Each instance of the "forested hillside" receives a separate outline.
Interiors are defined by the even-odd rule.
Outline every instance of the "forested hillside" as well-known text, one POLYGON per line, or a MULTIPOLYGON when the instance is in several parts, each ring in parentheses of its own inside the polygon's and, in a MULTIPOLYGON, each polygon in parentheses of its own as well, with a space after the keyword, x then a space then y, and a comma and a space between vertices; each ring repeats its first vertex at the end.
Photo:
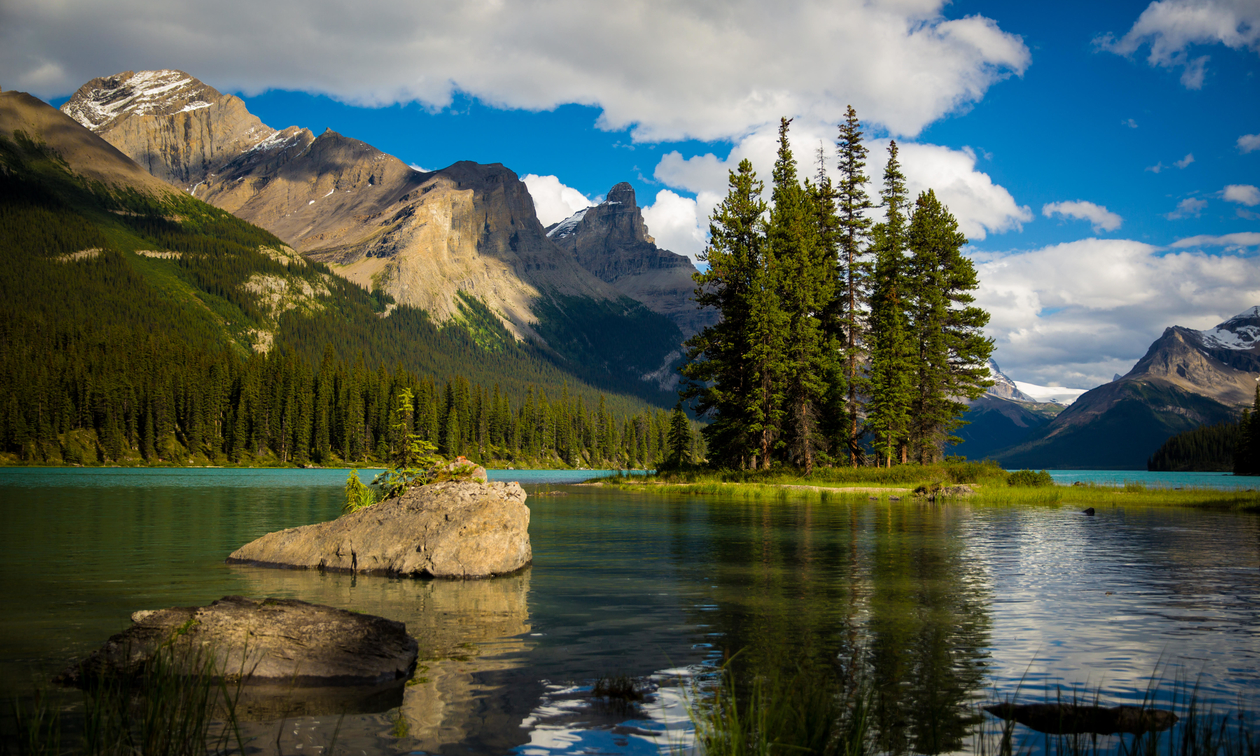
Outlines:
MULTIPOLYGON (((188 196, 86 180, 64 155, 37 135, 17 129, 0 134, 0 426, 0 456, 8 462, 369 463, 389 448, 384 411, 400 387, 414 387, 424 434, 451 454, 573 464, 653 464, 664 416, 638 397, 603 393, 562 369, 553 354, 511 338, 478 300, 463 297, 460 319, 438 328, 421 311, 397 306, 386 319, 379 316, 392 302, 380 292, 370 293, 299 257, 271 234, 188 196)), ((3 93, 5 108, 27 106, 12 93, 3 93)))

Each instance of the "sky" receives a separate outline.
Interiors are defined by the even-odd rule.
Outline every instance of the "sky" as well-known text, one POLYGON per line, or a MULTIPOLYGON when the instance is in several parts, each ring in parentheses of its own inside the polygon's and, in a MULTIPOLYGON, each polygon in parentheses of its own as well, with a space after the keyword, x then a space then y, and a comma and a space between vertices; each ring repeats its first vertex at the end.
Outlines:
POLYGON ((932 188, 956 216, 982 280, 976 301, 990 312, 996 359, 1008 376, 1039 385, 1090 388, 1128 371, 1168 325, 1208 328, 1260 302, 1260 0, 1184 0, 1030 3, 924 0, 624 0, 607 4, 582 0, 363 0, 354 4, 324 0, 0 0, 0 88, 26 90, 58 106, 87 80, 128 70, 177 68, 242 99, 270 127, 332 128, 429 171, 462 160, 504 164, 526 180, 544 225, 600 200, 617 182, 630 181, 657 244, 701 261, 711 211, 726 193, 728 173, 744 157, 768 180, 780 116, 793 117, 792 146, 804 172, 814 173, 819 149, 833 174, 836 130, 847 104, 855 108, 866 132, 869 176, 880 181, 889 139, 895 139, 912 194, 932 188))

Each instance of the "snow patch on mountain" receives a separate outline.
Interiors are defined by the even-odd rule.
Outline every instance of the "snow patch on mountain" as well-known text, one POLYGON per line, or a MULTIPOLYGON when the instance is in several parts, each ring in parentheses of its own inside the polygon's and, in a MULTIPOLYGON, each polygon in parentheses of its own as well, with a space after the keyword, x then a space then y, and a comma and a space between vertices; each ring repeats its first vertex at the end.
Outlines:
POLYGON ((550 238, 556 239, 563 238, 572 234, 587 212, 590 208, 583 208, 548 230, 546 235, 550 238))
POLYGON ((1235 316, 1212 329, 1198 332, 1205 346, 1235 350, 1252 350, 1260 341, 1260 305, 1235 316))
POLYGON ((1065 405, 1070 405, 1089 390, 1052 386, 1042 386, 1015 380, 1015 384, 1021 392, 1028 395, 1038 402, 1052 402, 1065 405))
POLYGON ((151 111, 166 107, 177 101, 186 100, 183 112, 212 106, 198 97, 205 86, 185 73, 173 70, 131 72, 124 78, 105 79, 101 86, 93 88, 86 97, 77 97, 67 105, 65 112, 84 126, 94 131, 98 131, 126 112, 144 115, 151 111))

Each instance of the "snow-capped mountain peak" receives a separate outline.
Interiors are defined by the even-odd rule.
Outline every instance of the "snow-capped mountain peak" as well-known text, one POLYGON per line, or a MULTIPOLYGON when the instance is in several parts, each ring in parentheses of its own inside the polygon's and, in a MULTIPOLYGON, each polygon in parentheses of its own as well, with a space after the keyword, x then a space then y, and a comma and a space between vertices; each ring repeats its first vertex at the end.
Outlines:
POLYGON ((154 112, 183 112, 212 107, 219 94, 188 74, 175 70, 156 70, 124 73, 94 80, 82 89, 63 107, 63 111, 89 129, 98 131, 122 115, 129 113, 144 115, 154 112))
POLYGON ((1198 332, 1205 346, 1235 350, 1250 350, 1260 345, 1260 306, 1250 308, 1209 330, 1198 332))

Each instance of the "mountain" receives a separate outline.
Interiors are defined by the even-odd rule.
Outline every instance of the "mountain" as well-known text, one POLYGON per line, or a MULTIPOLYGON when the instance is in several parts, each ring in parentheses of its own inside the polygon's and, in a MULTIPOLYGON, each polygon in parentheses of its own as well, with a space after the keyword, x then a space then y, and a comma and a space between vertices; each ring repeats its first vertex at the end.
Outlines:
POLYGON ((990 375, 994 385, 986 389, 985 395, 1018 402, 1036 402, 1033 398, 1022 391, 1018 388, 1015 381, 1001 371, 997 363, 990 357, 988 364, 990 375))
POLYGON ((1171 436, 1200 426, 1232 421, 1254 398, 1260 371, 1260 309, 1252 308, 1209 330, 1199 331, 1179 326, 1169 327, 1125 376, 1086 392, 1042 429, 1030 435, 1026 441, 994 453, 994 458, 1008 467, 1145 469, 1148 458, 1171 436))
POLYGON ((689 258, 657 247, 646 226, 632 186, 622 181, 610 189, 604 202, 579 211, 565 220, 547 227, 547 236, 558 245, 571 253, 582 267, 623 294, 644 303, 652 310, 671 319, 687 337, 717 322, 718 314, 711 309, 698 310, 693 299, 695 284, 692 277, 697 271, 689 258))
POLYGON ((1045 426, 1063 409, 1062 405, 1039 402, 1019 389, 1016 382, 1003 372, 995 361, 990 359, 988 363, 990 377, 994 382, 981 397, 968 403, 969 408, 963 419, 968 423, 954 432, 962 442, 950 448, 949 453, 975 459, 983 459, 1000 449, 1020 443, 1035 431, 1045 426))
POLYGON ((462 162, 436 172, 421 173, 367 144, 327 130, 317 137, 303 128, 272 129, 247 112, 243 102, 178 71, 127 72, 87 82, 61 109, 170 184, 273 233, 307 258, 322 263, 366 289, 382 291, 399 304, 420 308, 438 323, 470 323, 470 305, 490 313, 516 338, 537 343, 578 377, 627 391, 668 365, 683 336, 671 322, 597 278, 549 239, 537 218, 526 186, 506 167, 462 162))
MULTIPOLYGON (((73 463, 167 461, 200 463, 315 461, 323 464, 380 460, 390 438, 389 409, 400 386, 414 389, 426 438, 458 453, 481 454, 489 444, 538 458, 544 450, 562 449, 571 464, 589 464, 598 457, 559 428, 587 437, 592 417, 598 416, 600 443, 616 451, 626 415, 644 412, 643 397, 608 392, 609 376, 598 387, 578 379, 549 348, 515 339, 482 301, 460 293, 460 319, 438 324, 423 311, 354 284, 319 262, 300 255, 273 234, 161 182, 90 130, 34 97, 16 91, 0 93, 0 462, 73 463)), ((598 348, 565 342, 570 353, 588 352, 590 365, 600 365, 598 348)), ((643 439, 641 423, 630 443, 658 450, 663 442, 643 439)), ((597 306, 580 314, 599 327, 597 306)), ((662 428, 664 413, 658 411, 649 425, 662 428)), ((638 306, 645 313, 677 333, 670 323, 638 306)), ((567 334, 549 331, 556 344, 567 334)))

